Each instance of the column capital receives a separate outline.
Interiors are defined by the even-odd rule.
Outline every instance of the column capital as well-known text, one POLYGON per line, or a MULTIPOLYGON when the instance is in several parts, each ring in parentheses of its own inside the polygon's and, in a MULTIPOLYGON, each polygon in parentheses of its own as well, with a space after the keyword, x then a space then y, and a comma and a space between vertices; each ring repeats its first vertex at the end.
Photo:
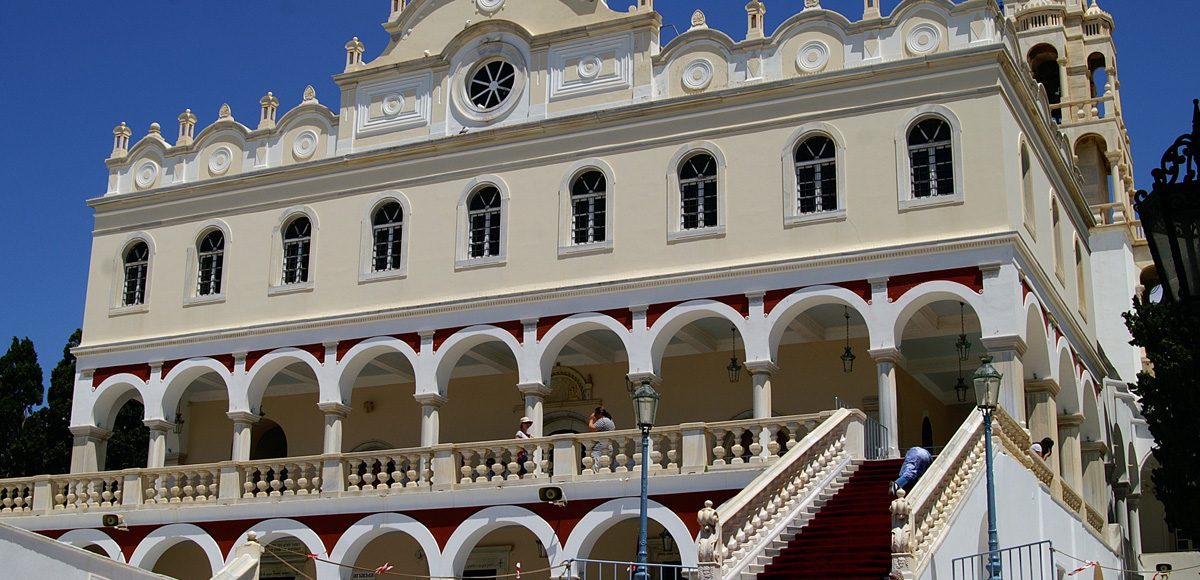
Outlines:
POLYGON ((888 362, 896 364, 902 363, 904 357, 899 348, 895 347, 883 347, 885 348, 870 349, 867 354, 877 362, 888 362))
POLYGON ((163 419, 147 419, 142 422, 143 424, 152 431, 156 431, 167 432, 173 430, 174 426, 174 423, 163 419))
POLYGON ((70 426, 69 429, 73 436, 80 437, 85 437, 100 440, 106 440, 112 435, 111 431, 92 425, 78 425, 76 426, 70 426))
POLYGON ((1027 350, 1027 345, 1022 337, 1015 335, 1006 335, 1002 336, 992 336, 981 338, 981 342, 988 351, 1015 351, 1018 356, 1023 356, 1027 350))
POLYGON ((333 401, 335 402, 323 402, 318 404, 318 408, 326 415, 337 415, 343 419, 353 411, 351 407, 340 402, 333 401))
POLYGON ((761 360, 757 361, 746 361, 744 364, 745 368, 752 374, 763 374, 772 375, 779 372, 780 368, 778 365, 771 361, 767 360, 761 360))
POLYGON ((414 399, 420 404, 424 406, 431 406, 439 408, 448 402, 448 398, 438 393, 418 393, 414 395, 414 399))
POLYGON ((1056 380, 1048 378, 1042 379, 1026 380, 1024 383, 1026 392, 1033 393, 1048 393, 1052 397, 1056 397, 1061 389, 1056 380))
POLYGON ((553 389, 541 382, 530 382, 528 383, 520 383, 516 385, 517 389, 525 396, 535 396, 546 397, 550 395, 553 389))
POLYGON ((1085 419, 1084 415, 1076 413, 1078 414, 1067 414, 1059 415, 1057 419, 1057 423, 1060 428, 1069 427, 1077 428, 1082 425, 1085 419))
POLYGON ((255 424, 262 418, 257 414, 249 411, 232 411, 227 413, 227 417, 233 422, 238 423, 255 424))
POLYGON ((647 381, 656 386, 662 383, 662 378, 652 372, 640 372, 638 373, 631 373, 626 375, 629 382, 635 385, 640 385, 643 381, 647 381))
POLYGON ((1086 454, 1091 453, 1096 454, 1101 458, 1105 456, 1107 452, 1107 445, 1101 441, 1086 441, 1081 443, 1081 451, 1086 454))

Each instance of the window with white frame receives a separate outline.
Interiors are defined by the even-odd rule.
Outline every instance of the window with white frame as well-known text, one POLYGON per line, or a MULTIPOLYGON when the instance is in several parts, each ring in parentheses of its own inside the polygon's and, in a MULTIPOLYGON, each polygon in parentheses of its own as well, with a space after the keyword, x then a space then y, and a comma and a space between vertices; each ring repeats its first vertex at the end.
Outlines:
POLYGON ((147 279, 149 262, 149 248, 145 242, 138 241, 125 252, 124 259, 124 280, 121 306, 141 305, 145 303, 147 279))
POLYGON ((836 210, 838 205, 836 154, 835 145, 832 139, 822 134, 808 138, 799 144, 795 152, 796 194, 797 214, 806 214, 836 210))
POLYGON ((196 291, 198 296, 212 296, 221 294, 225 244, 224 233, 220 230, 213 230, 203 236, 197 246, 197 287, 196 291))
POLYGON ((576 177, 571 186, 572 230, 572 242, 577 245, 604 242, 607 238, 606 223, 607 215, 607 179, 601 171, 589 170, 576 177))
POLYGON ((373 240, 372 269, 375 273, 399 269, 402 264, 402 244, 404 212, 402 206, 397 202, 393 201, 385 204, 376 211, 372 219, 372 234, 373 240))
POLYGON ((485 258, 499 256, 501 251, 501 218, 502 206, 501 193, 497 187, 488 185, 472 193, 468 201, 468 240, 467 256, 472 259, 485 258))
POLYGON ((680 230, 689 230, 713 227, 718 225, 717 163, 713 157, 706 153, 699 153, 689 157, 683 161, 679 169, 680 205, 680 230))
POLYGON ((284 229, 283 238, 283 259, 282 284, 296 284, 309 282, 312 232, 312 225, 308 217, 300 216, 290 221, 284 229))
POLYGON ((920 199, 954 195, 955 191, 954 165, 951 126, 947 121, 939 117, 929 117, 915 124, 908 132, 908 151, 911 175, 911 194, 914 199, 920 199))

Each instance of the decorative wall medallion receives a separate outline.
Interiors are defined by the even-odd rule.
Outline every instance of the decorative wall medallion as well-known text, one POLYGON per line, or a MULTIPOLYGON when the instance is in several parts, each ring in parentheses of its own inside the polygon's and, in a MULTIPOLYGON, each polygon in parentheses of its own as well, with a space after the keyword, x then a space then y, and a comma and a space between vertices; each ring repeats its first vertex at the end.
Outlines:
POLYGON ((711 83, 713 76, 713 65, 706 59, 697 59, 686 65, 683 70, 683 83, 686 88, 693 90, 701 90, 707 88, 711 83))
POLYGON ((602 66, 602 62, 600 58, 596 56, 589 56, 580 59, 578 66, 578 73, 581 78, 590 80, 596 78, 600 73, 602 66))
POLYGON ((403 110, 404 104, 404 97, 399 94, 389 94, 382 99, 382 111, 385 116, 389 117, 393 117, 397 115, 403 110))
POLYGON ((159 167, 154 161, 146 161, 138 166, 134 176, 137 187, 142 188, 148 188, 154 185, 157 179, 159 172, 159 167))
POLYGON ((313 156, 317 147, 318 137, 314 131, 310 130, 305 130, 298 135, 295 139, 292 150, 296 158, 301 159, 307 159, 313 156))
POLYGON ((505 0, 476 0, 476 4, 479 10, 486 12, 492 12, 497 10, 503 6, 505 0))
POLYGON ((940 45, 941 39, 941 34, 939 29, 932 24, 924 23, 913 27, 909 33, 906 42, 906 46, 911 53, 918 54, 928 53, 936 49, 940 45))
POLYGON ((799 50, 796 60, 797 67, 805 72, 812 73, 819 72, 825 68, 828 63, 830 55, 829 49, 823 42, 817 41, 812 41, 803 45, 799 50))
POLYGON ((216 175, 223 175, 230 168, 233 157, 232 151, 227 146, 221 146, 213 151, 209 158, 208 167, 211 174, 216 175))

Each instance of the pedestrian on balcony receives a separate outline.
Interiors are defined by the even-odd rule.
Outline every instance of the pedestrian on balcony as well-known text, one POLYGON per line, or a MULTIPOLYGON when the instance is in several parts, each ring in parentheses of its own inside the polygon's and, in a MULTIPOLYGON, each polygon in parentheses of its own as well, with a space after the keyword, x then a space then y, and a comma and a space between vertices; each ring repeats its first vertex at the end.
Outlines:
MULTIPOLYGON (((527 416, 523 416, 520 420, 519 427, 515 435, 515 439, 530 439, 529 430, 534 422, 527 416)), ((516 461, 519 467, 519 475, 523 475, 527 472, 525 464, 528 459, 528 453, 526 449, 522 448, 518 451, 516 461)))
POLYGON ((1043 461, 1047 461, 1051 455, 1054 445, 1054 441, 1049 437, 1045 437, 1041 441, 1033 443, 1031 450, 1039 456, 1043 461))
MULTIPOLYGON (((615 431, 616 427, 612 416, 606 408, 598 405, 589 417, 588 426, 590 432, 602 432, 615 431)), ((600 465, 600 457, 608 451, 609 446, 607 441, 599 441, 593 445, 591 454, 594 462, 593 469, 599 470, 600 465)))
POLYGON ((903 489, 907 492, 921 477, 932 463, 932 454, 923 447, 915 446, 907 451, 900 471, 899 478, 890 484, 890 491, 893 496, 897 495, 898 490, 903 489))

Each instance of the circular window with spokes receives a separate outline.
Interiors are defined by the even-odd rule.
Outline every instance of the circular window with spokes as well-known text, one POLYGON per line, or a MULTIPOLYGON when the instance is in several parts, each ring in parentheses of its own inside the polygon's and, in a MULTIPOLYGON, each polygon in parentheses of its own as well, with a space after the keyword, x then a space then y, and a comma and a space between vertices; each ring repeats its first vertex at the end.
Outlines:
POLYGON ((469 101, 478 111, 487 112, 494 110, 504 103, 513 93, 517 78, 518 71, 509 61, 501 59, 495 59, 477 65, 468 77, 466 90, 469 101))

